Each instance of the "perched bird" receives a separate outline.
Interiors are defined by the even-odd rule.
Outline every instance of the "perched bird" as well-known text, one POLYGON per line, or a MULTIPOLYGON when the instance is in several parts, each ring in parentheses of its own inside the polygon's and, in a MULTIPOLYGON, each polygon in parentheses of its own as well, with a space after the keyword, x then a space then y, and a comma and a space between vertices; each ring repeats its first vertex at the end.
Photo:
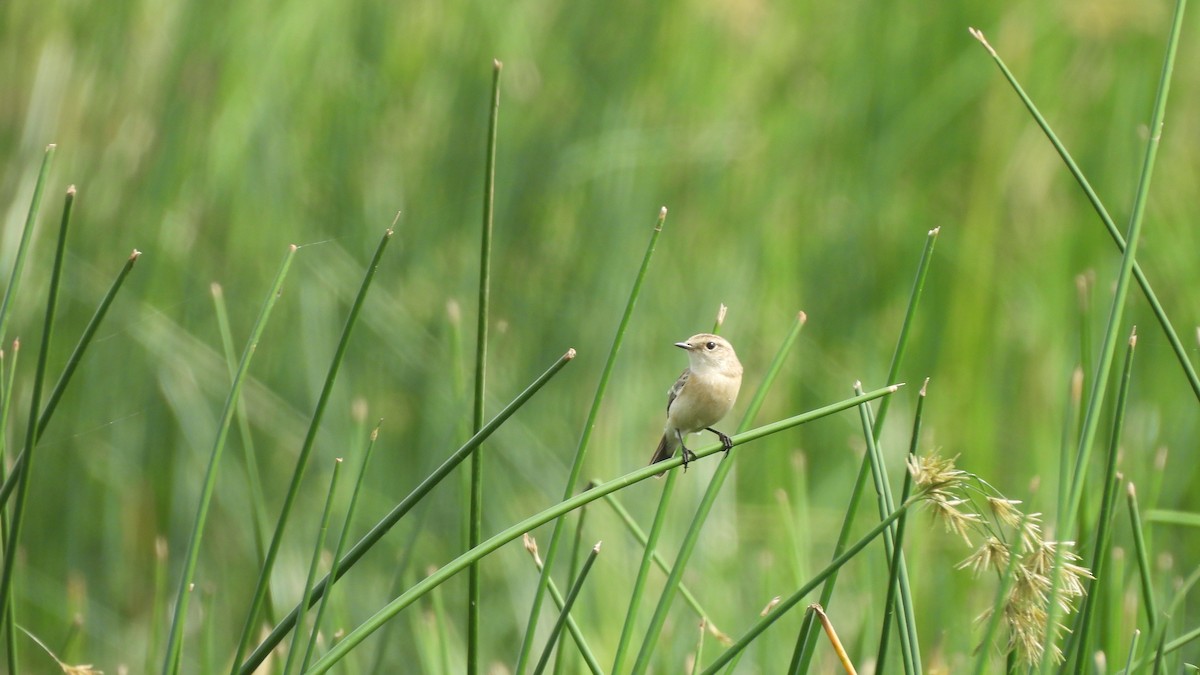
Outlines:
POLYGON ((730 343, 717 335, 701 333, 674 345, 688 351, 689 365, 668 392, 667 420, 663 436, 650 462, 652 464, 670 459, 678 448, 682 448, 684 470, 695 455, 685 446, 684 436, 704 430, 711 431, 719 437, 727 453, 733 446, 729 436, 711 427, 727 414, 734 404, 740 388, 743 369, 730 343))

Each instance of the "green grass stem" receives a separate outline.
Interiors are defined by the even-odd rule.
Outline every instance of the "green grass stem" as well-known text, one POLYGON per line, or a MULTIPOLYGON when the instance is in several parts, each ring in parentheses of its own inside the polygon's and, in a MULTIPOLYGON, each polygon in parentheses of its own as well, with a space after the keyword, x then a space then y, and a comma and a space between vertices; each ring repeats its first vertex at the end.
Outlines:
MULTIPOLYGON (((267 517, 266 501, 262 487, 264 483, 260 475, 253 437, 244 399, 239 399, 237 405, 236 420, 242 443, 243 455, 246 471, 247 494, 249 495, 252 512, 249 519, 252 525, 254 550, 258 569, 262 569, 265 564, 266 537, 264 527, 267 517)), ((210 286, 214 304, 214 309, 230 379, 236 375, 237 360, 232 331, 221 285, 215 282, 210 286)), ((264 597, 264 614, 268 621, 274 623, 274 603, 269 586, 264 597)))
MULTIPOLYGON (((12 350, 8 353, 12 356, 7 360, 9 367, 7 373, 0 367, 0 442, 0 476, 8 465, 7 458, 9 448, 7 444, 8 424, 15 382, 15 377, 19 351, 19 340, 14 340, 12 350)), ((0 621, 3 625, 3 636, 6 648, 6 662, 9 673, 15 673, 17 665, 16 661, 17 649, 16 621, 13 604, 9 603, 7 607, 0 609, 5 615, 0 621)), ((7 539, 9 527, 8 512, 0 507, 0 542, 7 539)), ((0 366, 5 363, 4 350, 0 348, 0 366)))
MULTIPOLYGON (((578 512, 574 538, 568 570, 569 571, 568 584, 573 585, 579 574, 583 549, 583 537, 587 508, 583 507, 578 512)), ((563 640, 557 644, 554 672, 557 675, 561 675, 565 669, 565 656, 563 652, 563 640)), ((560 610, 563 606, 556 600, 560 610)))
MULTIPOLYGON (((26 458, 25 467, 20 473, 16 490, 16 496, 5 542, 4 568, 0 586, 0 620, 12 617, 15 612, 15 605, 12 593, 20 536, 29 494, 30 476, 33 472, 41 400, 54 324, 54 316, 60 291, 67 239, 76 191, 73 185, 66 190, 52 273, 47 295, 43 328, 31 398, 29 418, 26 430, 23 454, 26 458)), ((9 657, 15 667, 17 658, 15 651, 9 657)))
MULTIPOLYGON (((631 672, 638 675, 649 669, 649 662, 655 648, 685 571, 708 516, 732 467, 737 454, 736 447, 727 451, 718 465, 704 494, 678 552, 665 584, 631 672)), ((798 312, 795 320, 776 353, 761 383, 755 393, 738 428, 739 435, 747 429, 757 415, 786 358, 799 335, 807 319, 805 312, 798 312)))
MULTIPOLYGON (((97 308, 68 359, 60 376, 42 408, 38 422, 35 443, 40 439, 46 428, 77 368, 108 310, 141 253, 134 250, 97 308)), ((0 487, 0 509, 6 504, 24 467, 24 454, 22 451, 13 463, 13 468, 0 487)), ((7 428, 5 423, 0 424, 0 428, 7 428)))
POLYGON ((218 469, 238 399, 252 360, 272 310, 280 296, 282 286, 297 250, 293 244, 288 249, 255 323, 242 355, 237 373, 232 382, 217 430, 197 509, 178 590, 176 595, 174 616, 168 636, 166 652, 162 671, 164 675, 171 675, 179 670, 182 649, 183 631, 192 590, 192 582, 198 562, 202 537, 218 474, 218 469))
POLYGON ((1142 598, 1142 603, 1147 619, 1148 633, 1152 635, 1156 630, 1159 614, 1152 579, 1152 571, 1142 525, 1135 486, 1131 481, 1127 486, 1127 502, 1131 525, 1142 598))
POLYGON ((1084 599, 1082 608, 1076 620, 1077 629, 1071 634, 1078 645, 1075 660, 1075 674, 1083 675, 1086 665, 1091 625, 1096 609, 1098 589, 1105 572, 1104 568, 1109 557, 1110 532, 1120 478, 1116 470, 1118 451, 1123 428, 1132 369, 1133 357, 1137 339, 1135 327, 1130 336, 1118 392, 1104 475, 1104 492, 1101 502, 1101 508, 1094 537, 1094 546, 1090 568, 1094 578, 1089 584, 1089 590, 1084 599))
MULTIPOLYGON (((342 553, 349 538, 349 534, 373 450, 377 441, 381 421, 371 432, 366 448, 363 454, 362 464, 349 502, 339 537, 334 550, 332 558, 331 568, 336 569, 340 565, 342 553)), ((300 669, 301 674, 306 671, 314 654, 318 635, 324 618, 328 610, 332 591, 322 594, 319 607, 314 619, 312 631, 300 669)))
POLYGON ((9 282, 3 300, 0 304, 0 342, 5 341, 6 332, 11 313, 12 304, 19 290, 22 273, 39 211, 43 192, 49 174, 56 148, 55 144, 49 144, 45 150, 22 232, 9 282))
MULTIPOLYGON (((638 272, 632 287, 599 380, 593 401, 583 428, 564 490, 563 500, 570 498, 579 481, 590 438, 596 424, 611 375, 627 330, 667 215, 667 210, 664 206, 660 211, 648 243, 638 272)), ((529 615, 514 672, 518 675, 523 675, 530 655, 545 592, 561 543, 565 524, 561 521, 556 521, 547 549, 542 571, 532 599, 529 615)))
POLYGON ((714 675, 740 653, 754 640, 823 582, 837 571, 881 534, 888 530, 896 520, 918 500, 914 497, 901 505, 856 542, 848 547, 828 565, 793 594, 778 604, 703 671, 703 675, 714 675))
MULTIPOLYGON (((634 584, 611 670, 613 674, 622 672, 621 668, 630 644, 638 613, 652 561, 658 553, 657 544, 669 512, 669 506, 679 472, 670 472, 665 478, 655 515, 649 535, 643 540, 643 553, 634 584)), ((615 503, 615 499, 610 496, 609 500, 615 503)))
MULTIPOLYGON (((463 570, 473 561, 485 557, 509 542, 543 525, 604 496, 651 478, 662 471, 675 469, 682 465, 682 457, 675 458, 637 469, 562 501, 496 534, 473 549, 463 553, 383 607, 374 615, 351 631, 309 670, 315 675, 325 672, 391 618, 431 590, 463 570)), ((730 438, 735 445, 745 444, 770 435, 853 407, 861 403, 894 393, 902 385, 892 385, 750 430, 730 438)), ((716 443, 695 450, 697 460, 722 451, 723 445, 716 443)), ((256 664, 247 664, 249 673, 256 664)))
MULTIPOLYGON (((1007 80, 1066 165, 1098 215, 1121 252, 1125 251, 1127 243, 1104 205, 1071 155, 1001 58, 979 30, 971 29, 971 33, 987 50, 1007 80)), ((1196 397, 1200 400, 1200 379, 1191 363, 1186 350, 1139 264, 1133 262, 1133 274, 1172 348, 1196 397)), ((1170 61, 1164 64, 1164 75, 1169 76, 1168 68, 1173 66, 1175 41, 1182 18, 1184 1, 1176 5, 1176 20, 1172 28, 1172 41, 1168 43, 1170 61)), ((1156 117, 1157 124, 1153 124, 1152 144, 1156 145, 1158 136, 1161 131, 1161 117, 1156 117)), ((1160 86, 1160 94, 1165 103, 1165 90, 1160 86)))
MULTIPOLYGON (((314 600, 325 593, 330 582, 339 579, 428 493, 470 455, 480 444, 505 422, 571 360, 575 357, 575 351, 571 348, 477 433, 453 453, 441 466, 428 476, 351 548, 340 562, 314 589, 314 600)), ((299 611, 298 606, 280 621, 268 636, 247 658, 237 670, 242 675, 248 675, 256 670, 267 656, 295 624, 299 611)))
POLYGON ((344 359, 353 328, 356 324, 366 297, 379 265, 384 251, 394 232, 395 223, 384 232, 378 244, 348 315, 337 347, 331 362, 294 467, 292 477, 250 602, 233 663, 234 673, 255 633, 262 605, 267 595, 272 572, 293 507, 298 496, 308 461, 314 447, 318 431, 339 371, 344 359))
MULTIPOLYGON (((485 165, 480 262, 473 416, 473 432, 478 432, 484 424, 486 371, 490 304, 490 280, 495 184, 495 169, 500 90, 501 61, 493 60, 493 87, 490 111, 485 165)), ((474 675, 480 671, 479 643, 480 603, 481 584, 479 568, 476 563, 468 571, 467 644, 467 674, 474 675)), ((482 537, 483 497, 483 477, 482 454, 477 451, 472 456, 470 464, 470 487, 468 548, 474 548, 482 537)))
MULTIPOLYGON (((1064 521, 1059 523, 1060 532, 1068 533, 1074 530, 1087 472, 1120 330, 1144 217, 1145 209, 1163 129, 1163 122, 1179 40, 1186 0, 1177 0, 1151 120, 1150 131, 1138 185, 1135 196, 1123 253, 1100 356, 1087 404, 1083 428, 1074 465, 1074 473, 1064 521)), ((1058 547, 1051 578, 1049 610, 1049 624, 1054 625, 1059 607, 1056 601, 1064 554, 1063 547, 1058 547)), ((1043 651, 1041 672, 1046 672, 1049 663, 1050 648, 1043 651)), ((1047 640, 1055 639, 1054 631, 1047 631, 1047 640)))
MULTIPOLYGON (((566 626, 577 646, 584 661, 592 675, 603 675, 603 671, 598 661, 588 645, 586 639, 573 616, 568 614, 566 620, 566 626)), ((536 543, 532 537, 525 537, 525 548, 531 555, 536 570, 539 574, 543 568, 543 562, 538 553, 536 543)), ((548 592, 556 608, 561 612, 565 604, 565 599, 551 577, 548 587, 548 592)), ((580 509, 581 514, 585 511, 585 507, 580 509)), ((561 641, 559 641, 560 653, 561 659, 561 641)), ((437 593, 436 589, 430 593, 437 593)))
MULTIPOLYGON (((937 238, 940 232, 940 227, 929 231, 918 265, 904 318, 890 365, 887 381, 894 382, 898 380, 913 323, 919 306, 937 238)), ((819 636, 815 628, 815 619, 813 613, 806 613, 798 635, 789 670, 789 675, 805 675, 810 668, 816 642, 819 636)), ((850 532, 866 481, 870 464, 869 456, 864 455, 834 549, 833 558, 837 558, 849 540, 850 532)), ((835 572, 823 588, 818 603, 827 610, 830 605, 838 576, 835 572)), ((881 403, 879 412, 875 419, 873 430, 873 437, 878 440, 889 406, 881 403)))
MULTIPOLYGON (((920 301, 930 266, 935 245, 941 228, 936 227, 928 231, 926 241, 918 265, 905 315, 890 364, 886 381, 895 382, 900 378, 899 374, 907 348, 911 330, 920 301)), ((880 402, 879 410, 875 420, 874 437, 878 441, 890 404, 890 397, 880 402)))
POLYGON ((569 616, 570 612, 582 589, 588 575, 599 553, 601 545, 599 541, 593 548, 583 565, 563 604, 558 618, 552 629, 540 658, 534 669, 534 675, 541 675, 548 664, 556 643, 569 616))
MULTIPOLYGON (((309 606, 313 588, 331 518, 336 495, 337 482, 343 462, 342 458, 336 457, 315 543, 312 557, 301 596, 300 611, 297 621, 298 628, 293 632, 293 638, 284 667, 283 675, 291 675, 294 665, 299 663, 306 616, 306 612, 309 606)), ((317 629, 314 625, 311 635, 315 638, 317 629)))
POLYGON ((1146 512, 1145 517, 1145 522, 1150 523, 1190 527, 1200 527, 1200 514, 1191 512, 1168 510, 1154 509, 1146 512))
MULTIPOLYGON (((681 583, 680 592, 684 599, 706 626, 708 631, 721 641, 727 643, 732 642, 718 627, 687 586, 681 583)), ((604 497, 621 519, 639 544, 645 548, 648 544, 648 537, 625 507, 611 494, 604 497)), ((653 564, 662 572, 669 573, 671 567, 656 548, 652 555, 653 564)), ((667 475, 667 480, 671 479, 672 474, 667 475)), ((618 668, 613 668, 612 672, 618 672, 618 668)))
MULTIPOLYGON (((907 608, 911 606, 911 591, 908 585, 907 569, 902 549, 898 558, 892 558, 892 552, 898 548, 895 544, 895 529, 884 531, 885 558, 889 567, 898 567, 897 575, 899 598, 895 609, 898 616, 898 627, 905 674, 920 673, 919 653, 916 648, 913 626, 915 619, 907 608)), ((874 423, 869 405, 862 405, 859 409, 868 456, 871 460, 872 477, 876 488, 878 510, 881 519, 896 509, 881 449, 874 436, 874 423)), ((862 392, 861 383, 856 382, 853 389, 857 395, 862 392)), ((885 624, 888 612, 893 608, 884 608, 885 624)))
MULTIPOLYGON (((901 565, 897 563, 903 562, 902 551, 905 530, 908 519, 906 514, 898 521, 890 559, 890 575, 886 599, 884 605, 884 617, 881 628, 879 646, 876 659, 876 672, 885 672, 889 638, 891 617, 897 602, 896 594, 900 586, 901 565)), ((927 378, 919 393, 916 411, 914 415, 913 430, 910 438, 909 457, 915 456, 919 447, 922 415, 928 386, 927 378)), ((906 502, 912 492, 912 474, 905 470, 900 503, 906 502)), ((900 630, 905 630, 905 626, 901 623, 900 630)), ((915 622, 915 616, 910 618, 915 622)))

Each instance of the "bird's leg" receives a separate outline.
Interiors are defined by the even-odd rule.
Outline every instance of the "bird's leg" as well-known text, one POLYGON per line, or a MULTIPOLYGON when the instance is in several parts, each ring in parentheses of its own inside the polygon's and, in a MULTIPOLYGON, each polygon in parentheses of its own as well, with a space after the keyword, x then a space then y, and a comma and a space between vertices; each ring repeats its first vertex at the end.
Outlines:
POLYGON ((729 436, 713 428, 710 427, 705 429, 715 434, 719 437, 726 454, 733 448, 733 443, 729 436))
POLYGON ((679 442, 682 453, 683 462, 682 466, 685 473, 689 462, 696 459, 695 453, 688 449, 685 444, 681 433, 676 429, 677 438, 679 442))

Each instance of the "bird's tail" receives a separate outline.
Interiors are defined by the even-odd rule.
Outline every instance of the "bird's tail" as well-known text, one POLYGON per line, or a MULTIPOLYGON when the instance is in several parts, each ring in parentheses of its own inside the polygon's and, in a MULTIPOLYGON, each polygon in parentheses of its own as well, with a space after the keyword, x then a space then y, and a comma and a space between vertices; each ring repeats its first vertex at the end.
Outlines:
MULTIPOLYGON (((653 464, 671 459, 675 453, 678 445, 678 441, 673 434, 664 432, 659 444, 649 464, 653 464)), ((655 475, 661 478, 665 473, 665 471, 655 475)))

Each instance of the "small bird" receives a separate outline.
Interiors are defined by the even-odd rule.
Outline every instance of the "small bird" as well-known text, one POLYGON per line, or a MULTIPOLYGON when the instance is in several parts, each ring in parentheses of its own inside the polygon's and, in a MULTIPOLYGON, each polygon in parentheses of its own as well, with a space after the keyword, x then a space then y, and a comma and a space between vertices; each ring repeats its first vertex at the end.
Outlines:
POLYGON ((667 420, 663 436, 650 462, 652 464, 670 459, 675 453, 676 448, 682 448, 684 471, 696 455, 684 444, 684 436, 704 430, 711 431, 719 437, 726 451, 732 448, 732 442, 728 436, 712 427, 728 413, 733 406, 740 388, 743 369, 730 343, 717 335, 701 333, 674 345, 688 351, 689 365, 668 392, 667 420))

